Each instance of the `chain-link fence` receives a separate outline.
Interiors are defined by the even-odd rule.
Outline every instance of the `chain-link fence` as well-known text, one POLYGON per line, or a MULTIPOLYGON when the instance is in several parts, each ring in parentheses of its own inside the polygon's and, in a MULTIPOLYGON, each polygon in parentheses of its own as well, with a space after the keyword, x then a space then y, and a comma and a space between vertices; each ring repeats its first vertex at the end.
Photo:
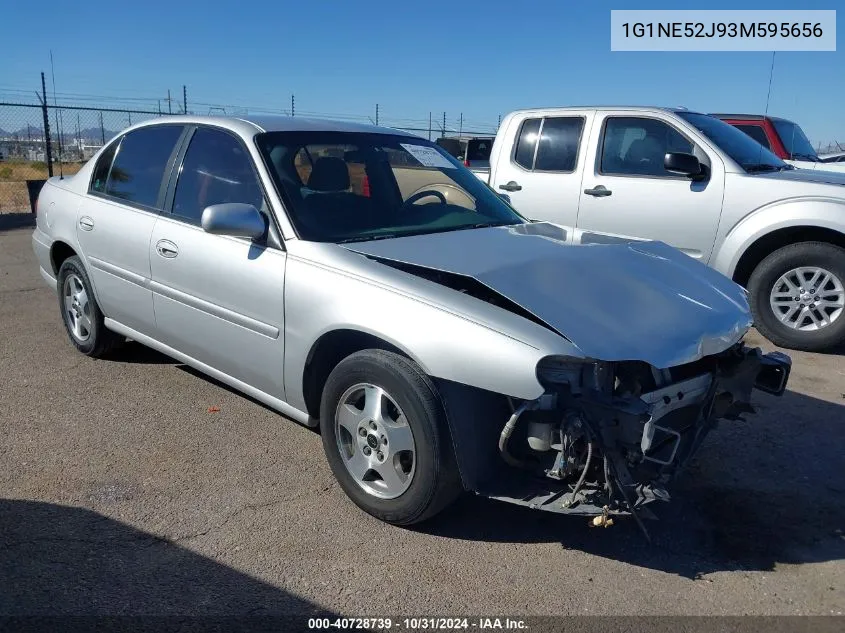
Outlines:
POLYGON ((71 106, 56 106, 0 102, 0 213, 17 213, 30 211, 33 198, 46 178, 53 175, 75 173, 106 142, 121 130, 136 122, 159 116, 159 112, 136 110, 97 109, 71 106))

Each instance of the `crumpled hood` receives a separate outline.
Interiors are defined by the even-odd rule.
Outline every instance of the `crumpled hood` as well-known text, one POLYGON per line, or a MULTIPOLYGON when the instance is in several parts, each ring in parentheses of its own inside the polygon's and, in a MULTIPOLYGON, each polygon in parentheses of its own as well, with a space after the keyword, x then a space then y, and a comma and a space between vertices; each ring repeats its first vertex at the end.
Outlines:
POLYGON ((739 340, 753 323, 744 290, 728 278, 662 242, 638 242, 574 246, 565 244, 565 233, 560 227, 545 222, 521 225, 458 231, 348 244, 343 247, 368 256, 472 277, 524 308, 575 344, 587 357, 608 361, 641 360, 662 369, 720 352, 739 340))

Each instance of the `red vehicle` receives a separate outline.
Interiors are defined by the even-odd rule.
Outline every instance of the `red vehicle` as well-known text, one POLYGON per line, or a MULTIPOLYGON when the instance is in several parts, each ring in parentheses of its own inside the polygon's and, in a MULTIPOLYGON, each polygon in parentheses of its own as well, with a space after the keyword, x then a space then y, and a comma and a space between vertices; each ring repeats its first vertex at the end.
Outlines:
POLYGON ((711 114, 739 129, 784 160, 816 162, 821 161, 800 126, 793 122, 782 118, 763 115, 731 114, 711 114))

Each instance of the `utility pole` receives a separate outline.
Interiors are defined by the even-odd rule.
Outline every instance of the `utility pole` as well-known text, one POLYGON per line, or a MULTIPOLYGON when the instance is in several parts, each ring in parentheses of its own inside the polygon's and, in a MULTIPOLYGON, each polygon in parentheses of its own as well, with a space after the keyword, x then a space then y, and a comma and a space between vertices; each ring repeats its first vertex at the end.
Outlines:
POLYGON ((169 88, 167 92, 168 109, 168 113, 172 115, 172 110, 171 95, 170 90, 169 88))
POLYGON ((52 153, 50 137, 49 120, 47 103, 46 90, 45 74, 41 71, 42 93, 42 107, 44 127, 45 145, 45 155, 49 177, 53 177, 52 153))
POLYGON ((375 112, 375 125, 378 126, 379 122, 379 105, 377 102, 375 112))
POLYGON ((187 114, 187 98, 186 87, 183 83, 183 114, 187 114))
POLYGON ((497 128, 497 132, 501 125, 501 114, 498 115, 497 128))
POLYGON ((291 97, 291 117, 295 116, 295 96, 292 92, 291 97))

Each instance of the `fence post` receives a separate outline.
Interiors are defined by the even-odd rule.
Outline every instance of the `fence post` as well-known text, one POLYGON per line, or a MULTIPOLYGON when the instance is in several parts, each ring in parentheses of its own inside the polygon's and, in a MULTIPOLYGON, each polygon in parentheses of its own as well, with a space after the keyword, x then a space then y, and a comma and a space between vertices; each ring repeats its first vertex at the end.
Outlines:
POLYGON ((375 125, 378 126, 379 122, 379 105, 377 102, 375 112, 375 125))
POLYGON ((183 83, 183 114, 187 114, 187 102, 186 87, 183 83))
POLYGON ((294 94, 291 94, 291 116, 295 116, 295 98, 294 94))
POLYGON ((429 142, 431 140, 432 124, 432 114, 433 113, 429 112, 429 119, 428 134, 428 138, 429 142))
POLYGON ((41 71, 42 93, 42 108, 44 128, 45 144, 45 155, 49 177, 53 176, 52 154, 49 125, 49 119, 46 92, 45 74, 41 71))
POLYGON ((105 145, 105 135, 104 128, 103 115, 101 110, 99 113, 99 118, 101 130, 101 137, 102 145, 105 145))

